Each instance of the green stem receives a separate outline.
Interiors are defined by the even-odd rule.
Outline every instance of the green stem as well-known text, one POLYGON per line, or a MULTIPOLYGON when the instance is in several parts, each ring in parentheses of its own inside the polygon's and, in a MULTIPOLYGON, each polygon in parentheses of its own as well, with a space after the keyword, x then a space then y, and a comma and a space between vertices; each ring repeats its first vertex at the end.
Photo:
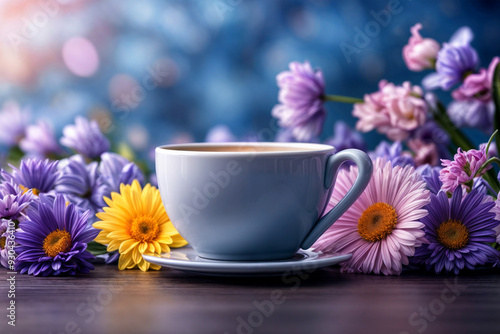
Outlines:
POLYGON ((356 103, 364 103, 364 100, 362 99, 351 97, 336 95, 325 95, 323 98, 324 101, 331 101, 336 102, 353 104, 356 103))

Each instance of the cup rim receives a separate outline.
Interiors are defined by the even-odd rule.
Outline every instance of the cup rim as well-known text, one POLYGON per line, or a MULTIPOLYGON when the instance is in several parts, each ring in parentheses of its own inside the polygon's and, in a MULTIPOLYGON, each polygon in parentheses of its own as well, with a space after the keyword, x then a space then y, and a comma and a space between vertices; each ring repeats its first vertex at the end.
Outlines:
POLYGON ((309 143, 281 142, 237 142, 215 143, 209 143, 204 142, 200 143, 173 144, 157 146, 155 150, 156 154, 178 155, 191 156, 254 156, 285 156, 311 154, 326 153, 333 152, 335 148, 333 146, 325 144, 309 143), (230 146, 237 147, 242 146, 249 147, 281 147, 290 149, 297 148, 297 150, 279 151, 245 151, 241 152, 233 151, 204 151, 182 150, 183 148, 198 147, 200 146, 205 147, 211 147, 230 146))

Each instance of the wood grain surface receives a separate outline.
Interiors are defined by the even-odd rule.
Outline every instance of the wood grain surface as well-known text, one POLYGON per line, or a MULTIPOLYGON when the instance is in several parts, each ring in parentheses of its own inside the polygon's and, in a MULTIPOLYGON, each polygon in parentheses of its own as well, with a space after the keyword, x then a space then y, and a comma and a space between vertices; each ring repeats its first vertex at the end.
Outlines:
MULTIPOLYGON (((414 271, 406 271, 399 277, 341 274, 338 267, 324 268, 312 273, 303 273, 299 276, 255 278, 204 277, 163 268, 159 271, 142 272, 138 270, 119 271, 116 266, 98 264, 92 273, 75 277, 50 277, 46 278, 16 275, 16 328, 7 325, 8 287, 6 280, 2 279, 0 298, 1 316, 0 333, 134 333, 138 334, 153 333, 199 334, 204 333, 300 333, 311 334, 336 333, 500 333, 500 272, 496 270, 481 270, 460 276, 440 276, 414 271)), ((0 275, 7 278, 7 271, 0 268, 0 275)))

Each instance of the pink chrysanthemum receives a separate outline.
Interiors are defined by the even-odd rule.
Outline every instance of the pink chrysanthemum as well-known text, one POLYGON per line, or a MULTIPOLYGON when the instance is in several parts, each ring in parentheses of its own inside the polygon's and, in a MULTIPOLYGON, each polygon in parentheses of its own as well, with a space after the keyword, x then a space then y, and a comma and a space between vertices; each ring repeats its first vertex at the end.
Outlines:
MULTIPOLYGON (((346 253, 352 253, 352 259, 341 264, 341 271, 351 273, 370 273, 390 275, 400 274, 403 264, 408 264, 408 257, 414 255, 415 248, 421 246, 426 240, 424 236, 423 225, 419 220, 427 215, 427 211, 423 208, 429 203, 429 191, 425 190, 425 184, 411 166, 401 167, 397 166, 393 168, 384 158, 379 158, 375 161, 373 174, 369 184, 361 196, 313 246, 316 250, 346 253)), ((336 205, 345 195, 355 181, 358 172, 355 166, 340 171, 328 206, 327 211, 336 205)))
POLYGON ((474 178, 484 175, 486 171, 492 167, 491 164, 482 169, 483 164, 488 160, 488 155, 486 152, 486 147, 484 144, 479 150, 473 149, 464 152, 461 148, 458 148, 457 152, 454 156, 454 160, 452 161, 445 159, 441 160, 444 167, 440 172, 439 178, 443 183, 442 189, 447 192, 453 193, 456 188, 461 185, 465 190, 470 191, 472 187, 474 178))
POLYGON ((423 90, 418 86, 413 86, 408 82, 404 82, 401 86, 397 86, 382 79, 379 83, 379 91, 371 94, 364 95, 364 103, 355 103, 352 115, 358 118, 356 129, 362 132, 367 132, 377 128, 378 133, 383 133, 390 139, 394 141, 401 141, 406 139, 413 130, 425 124, 428 107, 423 98, 423 90))

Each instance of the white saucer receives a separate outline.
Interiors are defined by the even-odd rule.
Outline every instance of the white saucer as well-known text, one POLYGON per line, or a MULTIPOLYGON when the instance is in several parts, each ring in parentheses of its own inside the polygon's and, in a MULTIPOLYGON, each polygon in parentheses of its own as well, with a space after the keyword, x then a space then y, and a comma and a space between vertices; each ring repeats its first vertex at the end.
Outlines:
POLYGON ((226 261, 212 260, 199 257, 192 247, 187 246, 179 249, 172 249, 170 253, 164 253, 159 257, 143 255, 143 258, 148 262, 162 266, 198 274, 220 276, 278 276, 301 272, 311 272, 319 268, 333 265, 350 259, 353 254, 323 253, 310 250, 299 250, 293 258, 285 260, 273 261, 226 261))

